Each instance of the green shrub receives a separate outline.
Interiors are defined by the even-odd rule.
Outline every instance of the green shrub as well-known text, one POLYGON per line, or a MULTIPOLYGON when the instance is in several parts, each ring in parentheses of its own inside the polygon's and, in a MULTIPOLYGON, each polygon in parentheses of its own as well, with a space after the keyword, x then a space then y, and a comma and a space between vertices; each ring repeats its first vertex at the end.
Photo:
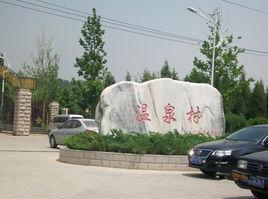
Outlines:
POLYGON ((69 147, 69 148, 83 150, 88 150, 101 151, 105 151, 106 149, 106 144, 103 136, 102 135, 92 131, 93 132, 87 133, 80 133, 80 134, 69 137, 64 141, 65 145, 69 147))
POLYGON ((264 124, 268 124, 268 118, 262 117, 256 117, 258 118, 253 118, 248 120, 248 124, 249 126, 256 125, 264 124))
POLYGON ((195 145, 205 142, 214 140, 216 139, 209 136, 201 135, 186 134, 182 135, 176 131, 165 134, 161 134, 152 132, 148 134, 141 134, 133 132, 128 134, 124 134, 121 130, 113 130, 110 134, 106 135, 102 135, 95 132, 87 133, 83 133, 70 137, 65 140, 65 144, 72 149, 99 151, 118 152, 125 153, 148 154, 177 155, 186 155, 191 148, 195 145))
POLYGON ((225 115, 226 127, 226 133, 229 134, 227 133, 232 133, 238 130, 247 126, 248 125, 247 122, 246 118, 243 116, 238 115, 233 113, 228 113, 225 115))

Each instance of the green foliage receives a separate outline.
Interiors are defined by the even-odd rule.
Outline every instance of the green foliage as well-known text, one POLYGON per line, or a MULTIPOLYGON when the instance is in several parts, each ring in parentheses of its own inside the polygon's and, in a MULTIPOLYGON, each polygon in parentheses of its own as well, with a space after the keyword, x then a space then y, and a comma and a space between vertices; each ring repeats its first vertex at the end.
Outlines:
POLYGON ((238 130, 247 126, 248 124, 246 118, 243 116, 238 115, 233 113, 228 113, 225 115, 226 125, 226 133, 229 134, 227 133, 232 133, 238 130))
POLYGON ((46 39, 43 33, 41 40, 39 37, 37 40, 37 53, 35 57, 33 57, 33 64, 29 65, 25 63, 23 64, 22 69, 19 73, 24 76, 35 78, 37 79, 36 89, 33 91, 32 96, 34 102, 44 103, 45 104, 54 101, 58 98, 57 93, 58 95, 58 82, 57 78, 59 69, 59 57, 57 54, 53 54, 52 42, 52 38, 46 39))
POLYGON ((131 76, 128 70, 125 77, 126 82, 127 81, 131 81, 131 76))
MULTIPOLYGON (((235 93, 233 93, 232 97, 229 101, 229 106, 231 111, 236 114, 239 115, 243 115, 247 117, 248 118, 252 116, 250 116, 251 96, 250 81, 241 81, 237 86, 238 89, 237 89, 235 93)), ((241 78, 245 80, 245 78, 242 74, 241 78)))
POLYGON ((267 113, 266 111, 266 117, 268 117, 268 88, 266 88, 266 109, 267 113))
POLYGON ((252 118, 248 120, 248 126, 256 125, 267 124, 268 124, 268 118, 264 117, 255 117, 257 118, 252 118))
POLYGON ((254 88, 252 92, 251 101, 251 109, 250 114, 251 118, 260 117, 265 117, 267 113, 267 107, 266 96, 263 83, 262 81, 257 81, 254 88))
POLYGON ((165 60, 164 64, 161 69, 160 73, 160 77, 163 78, 170 78, 175 80, 179 80, 177 73, 173 67, 172 71, 167 60, 165 60))
POLYGON ((2 54, 0 51, 0 66, 3 66, 4 64, 3 52, 2 54))
POLYGON ((116 83, 116 81, 114 77, 110 71, 109 70, 106 74, 104 81, 104 86, 105 88, 116 83))
POLYGON ((79 58, 76 58, 76 62, 75 67, 78 68, 78 75, 83 77, 86 80, 83 84, 81 91, 82 98, 78 98, 81 100, 80 107, 84 112, 84 116, 89 117, 94 117, 97 104, 99 100, 100 95, 103 89, 108 85, 115 81, 111 74, 107 73, 107 69, 105 65, 107 61, 105 58, 106 57, 106 53, 104 49, 104 43, 103 39, 104 31, 101 26, 100 20, 100 16, 97 16, 95 8, 92 11, 92 15, 87 17, 87 19, 83 26, 81 31, 83 38, 80 38, 79 43, 84 49, 83 55, 79 58))
POLYGON ((100 20, 100 16, 97 16, 95 8, 92 11, 92 16, 88 16, 86 21, 83 26, 81 31, 83 38, 80 38, 79 42, 82 47, 84 48, 84 52, 81 58, 76 58, 76 62, 75 67, 79 68, 78 69, 78 74, 79 76, 83 76, 85 80, 92 80, 94 81, 98 79, 104 80, 103 79, 107 70, 105 66, 107 60, 105 59, 106 53, 104 49, 104 43, 103 39, 104 31, 101 26, 100 20))
POLYGON ((152 132, 149 134, 141 134, 133 132, 128 134, 124 134, 121 130, 113 130, 110 134, 106 135, 102 135, 94 132, 88 133, 84 133, 70 137, 65 140, 65 143, 69 148, 76 149, 115 152, 145 154, 185 155, 188 153, 188 152, 194 145, 205 142, 215 140, 215 138, 203 135, 199 135, 187 134, 184 135, 180 134, 176 131, 165 134, 154 133, 152 132))
POLYGON ((70 148, 84 150, 90 150, 88 149, 95 151, 102 151, 106 148, 105 146, 105 142, 104 137, 100 134, 93 132, 91 133, 81 133, 77 135, 68 138, 63 142, 70 148))
POLYGON ((158 75, 154 72, 150 72, 149 70, 145 69, 142 74, 140 78, 140 82, 145 82, 151 80, 159 78, 158 77, 158 75))
MULTIPOLYGON (((240 94, 240 97, 244 98, 248 97, 246 92, 245 95, 247 96, 241 96, 245 92, 241 92, 241 88, 246 89, 253 80, 252 78, 247 79, 245 73, 244 66, 239 64, 238 57, 244 50, 232 44, 234 40, 233 34, 225 37, 225 39, 220 47, 215 48, 215 57, 214 80, 214 86, 219 90, 223 97, 224 105, 225 112, 231 112, 235 111, 236 113, 245 112, 244 110, 238 110, 239 106, 236 105, 241 102, 235 99, 238 93, 240 94), (233 110, 234 106, 236 110, 233 110)), ((213 45, 213 29, 214 28, 210 27, 212 35, 209 36, 208 40, 203 42, 202 47, 200 50, 203 55, 205 56, 205 60, 202 60, 195 57, 193 62, 194 66, 193 70, 189 76, 187 76, 186 80, 190 81, 207 83, 211 76, 211 72, 213 45)), ((218 43, 220 38, 218 33, 216 30, 216 43, 218 43)))
POLYGON ((199 83, 205 83, 209 84, 210 82, 210 78, 202 72, 199 71, 195 68, 193 68, 190 74, 185 77, 185 81, 199 83))
POLYGON ((59 100, 60 108, 67 108, 69 109, 69 113, 80 114, 84 115, 83 114, 82 104, 81 104, 83 96, 84 84, 85 84, 84 81, 80 80, 76 80, 72 79, 70 82, 61 80, 59 80, 60 90, 60 95, 59 100))
POLYGON ((242 128, 249 126, 265 124, 268 124, 268 118, 264 117, 261 117, 251 118, 247 120, 244 115, 238 115, 233 113, 229 113, 225 115, 226 125, 226 134, 232 133, 242 128))

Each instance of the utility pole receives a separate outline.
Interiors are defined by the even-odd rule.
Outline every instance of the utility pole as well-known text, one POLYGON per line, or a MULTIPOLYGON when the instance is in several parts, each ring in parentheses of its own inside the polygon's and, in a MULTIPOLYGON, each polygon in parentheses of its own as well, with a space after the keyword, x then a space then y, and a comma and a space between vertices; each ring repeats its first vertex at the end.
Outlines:
POLYGON ((220 11, 217 9, 216 8, 212 14, 210 14, 206 13, 202 10, 199 11, 191 7, 187 7, 187 10, 203 18, 207 21, 211 23, 213 26, 213 41, 212 54, 211 73, 211 85, 214 86, 214 79, 215 61, 215 54, 216 48, 220 47, 223 41, 223 36, 221 32, 220 21, 220 11), (217 34, 219 34, 219 40, 216 45, 216 42, 217 34))
MULTIPOLYGON (((0 132, 2 132, 3 128, 3 114, 4 98, 4 77, 5 73, 4 71, 2 78, 2 82, 1 97, 1 101, 0 114, 0 118, 1 116, 0 121, 1 119, 0 123, 1 121, 0 128, 0 132)), ((4 58, 2 53, 0 53, 0 67, 4 67, 4 58)))

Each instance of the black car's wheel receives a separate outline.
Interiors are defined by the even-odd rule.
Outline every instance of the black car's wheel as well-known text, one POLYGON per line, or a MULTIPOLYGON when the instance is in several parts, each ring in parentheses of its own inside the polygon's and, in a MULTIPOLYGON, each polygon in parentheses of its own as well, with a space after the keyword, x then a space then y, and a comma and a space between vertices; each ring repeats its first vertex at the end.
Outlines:
POLYGON ((56 148, 57 146, 57 144, 54 136, 52 134, 49 139, 49 143, 51 148, 56 148))
POLYGON ((268 198, 268 194, 266 194, 259 192, 251 190, 252 194, 258 199, 267 199, 268 198))
POLYGON ((217 172, 213 172, 202 169, 200 169, 202 173, 206 174, 204 175, 214 176, 216 173, 217 172))

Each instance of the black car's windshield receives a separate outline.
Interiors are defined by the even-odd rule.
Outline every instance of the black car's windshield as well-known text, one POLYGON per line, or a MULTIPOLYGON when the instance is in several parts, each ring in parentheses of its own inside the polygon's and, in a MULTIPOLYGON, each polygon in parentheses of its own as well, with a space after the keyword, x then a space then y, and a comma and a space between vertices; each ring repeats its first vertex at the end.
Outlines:
POLYGON ((228 136, 226 139, 230 140, 247 141, 252 142, 256 142, 260 140, 267 135, 268 135, 268 128, 266 127, 249 127, 240 130, 228 136))

